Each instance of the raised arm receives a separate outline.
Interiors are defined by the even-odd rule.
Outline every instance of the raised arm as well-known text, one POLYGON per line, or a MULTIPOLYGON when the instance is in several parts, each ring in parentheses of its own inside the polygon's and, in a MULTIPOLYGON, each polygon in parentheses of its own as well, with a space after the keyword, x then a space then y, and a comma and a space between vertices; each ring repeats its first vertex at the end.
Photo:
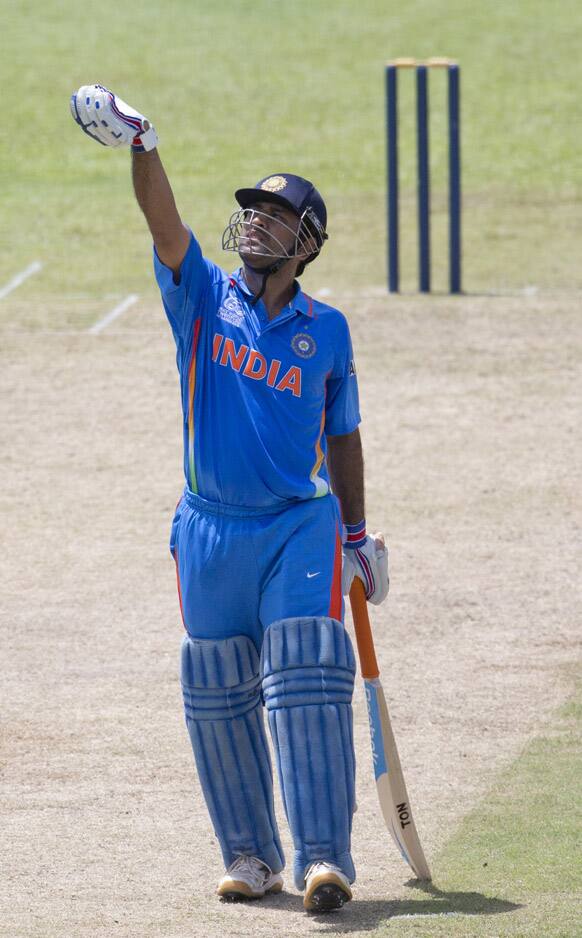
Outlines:
POLYGON ((187 250, 189 242, 189 233, 181 221, 170 184, 157 150, 146 152, 132 151, 132 175, 134 190, 138 203, 144 214, 153 238, 160 260, 177 274, 187 250))
POLYGON ((83 86, 71 96, 70 105, 73 118, 86 134, 104 146, 115 148, 122 146, 132 146, 132 174, 135 194, 152 234, 158 255, 163 263, 177 273, 188 248, 189 235, 180 218, 170 185, 156 148, 158 140, 155 128, 145 117, 104 86, 96 84, 83 86))

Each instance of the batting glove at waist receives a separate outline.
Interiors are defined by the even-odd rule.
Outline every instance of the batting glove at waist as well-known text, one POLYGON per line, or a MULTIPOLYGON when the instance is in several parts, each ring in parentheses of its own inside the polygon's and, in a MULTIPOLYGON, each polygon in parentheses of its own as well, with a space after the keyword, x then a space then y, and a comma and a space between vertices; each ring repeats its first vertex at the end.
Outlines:
POLYGON ((389 589, 388 558, 388 549, 381 534, 377 534, 372 537, 366 536, 364 543, 357 547, 351 547, 348 543, 344 544, 342 574, 342 591, 345 596, 349 593, 354 576, 360 577, 364 585, 367 600, 374 605, 379 605, 387 596, 389 589))
POLYGON ((97 84, 80 87, 78 91, 71 96, 70 107, 73 118, 85 133, 104 146, 115 147, 130 145, 137 151, 149 151, 157 146, 158 138, 154 127, 145 117, 105 87, 97 84))

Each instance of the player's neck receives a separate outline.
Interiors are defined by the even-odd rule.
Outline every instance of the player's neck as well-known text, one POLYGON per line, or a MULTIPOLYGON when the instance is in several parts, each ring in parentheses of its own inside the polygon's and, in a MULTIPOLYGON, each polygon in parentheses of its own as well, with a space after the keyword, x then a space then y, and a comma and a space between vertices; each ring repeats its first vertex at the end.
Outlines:
MULTIPOLYGON (((289 271, 286 264, 282 269, 268 277, 266 287, 261 299, 267 311, 270 320, 274 319, 292 299, 294 295, 294 280, 293 271, 289 271)), ((250 290, 256 296, 261 290, 263 283, 263 275, 252 270, 244 265, 244 278, 250 290)))

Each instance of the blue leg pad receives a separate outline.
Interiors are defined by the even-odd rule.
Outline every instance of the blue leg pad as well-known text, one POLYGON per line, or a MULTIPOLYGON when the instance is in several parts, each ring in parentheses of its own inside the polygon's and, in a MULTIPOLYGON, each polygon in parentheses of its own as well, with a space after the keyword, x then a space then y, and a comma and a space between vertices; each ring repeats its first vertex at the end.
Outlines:
POLYGON ((186 720, 202 789, 226 866, 230 866, 239 853, 261 858, 276 873, 285 865, 274 812, 272 770, 264 726, 260 690, 259 657, 253 642, 247 636, 238 636, 219 641, 194 639, 186 635, 182 645, 181 674, 186 720))
POLYGON ((293 837, 295 850, 294 875, 296 887, 303 890, 306 867, 315 860, 326 860, 337 865, 352 883, 356 877, 350 850, 352 818, 355 805, 355 760, 353 740, 351 701, 354 687, 355 661, 350 639, 341 622, 327 617, 298 617, 275 622, 266 630, 261 661, 263 693, 276 754, 285 809, 293 837))

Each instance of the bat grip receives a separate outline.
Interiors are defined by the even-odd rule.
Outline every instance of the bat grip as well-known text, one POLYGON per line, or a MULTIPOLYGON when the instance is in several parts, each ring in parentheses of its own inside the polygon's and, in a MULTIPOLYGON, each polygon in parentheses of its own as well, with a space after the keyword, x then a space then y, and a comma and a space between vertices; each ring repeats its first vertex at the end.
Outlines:
POLYGON ((368 612, 364 585, 359 577, 354 577, 350 591, 350 599, 362 676, 365 679, 372 680, 379 677, 379 671, 368 612))

